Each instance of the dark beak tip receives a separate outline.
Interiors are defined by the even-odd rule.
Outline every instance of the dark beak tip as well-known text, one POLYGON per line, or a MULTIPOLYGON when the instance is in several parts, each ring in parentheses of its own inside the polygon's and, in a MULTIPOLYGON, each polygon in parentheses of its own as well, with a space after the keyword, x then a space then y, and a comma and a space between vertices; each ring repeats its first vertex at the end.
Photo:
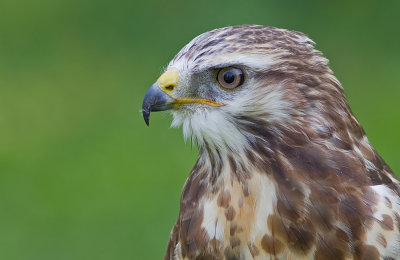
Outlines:
POLYGON ((149 126, 150 112, 149 110, 143 110, 142 112, 144 120, 147 126, 149 126))

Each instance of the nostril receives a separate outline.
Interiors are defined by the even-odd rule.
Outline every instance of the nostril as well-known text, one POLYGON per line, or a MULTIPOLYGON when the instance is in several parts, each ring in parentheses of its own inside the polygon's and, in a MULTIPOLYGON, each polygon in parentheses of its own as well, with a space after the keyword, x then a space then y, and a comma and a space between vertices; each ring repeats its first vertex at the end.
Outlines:
POLYGON ((169 85, 164 88, 167 90, 171 91, 175 88, 174 87, 173 85, 169 85))

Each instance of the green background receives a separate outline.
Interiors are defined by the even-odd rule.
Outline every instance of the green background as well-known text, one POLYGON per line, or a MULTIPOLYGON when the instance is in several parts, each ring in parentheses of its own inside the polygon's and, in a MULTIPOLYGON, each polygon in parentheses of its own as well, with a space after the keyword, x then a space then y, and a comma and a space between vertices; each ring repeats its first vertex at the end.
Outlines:
POLYGON ((170 59, 191 39, 201 33, 217 27, 249 23, 269 25, 302 31, 309 35, 330 60, 332 69, 343 84, 354 112, 364 127, 372 143, 396 173, 400 173, 399 147, 400 107, 400 1, 264 1, 107 1, 8 0, 0 2, 0 259, 161 259, 173 224, 178 213, 179 197, 185 179, 196 159, 197 149, 184 143, 180 129, 169 129, 170 117, 167 113, 152 114, 151 127, 145 127, 140 111, 142 99, 147 89, 157 78, 170 59))

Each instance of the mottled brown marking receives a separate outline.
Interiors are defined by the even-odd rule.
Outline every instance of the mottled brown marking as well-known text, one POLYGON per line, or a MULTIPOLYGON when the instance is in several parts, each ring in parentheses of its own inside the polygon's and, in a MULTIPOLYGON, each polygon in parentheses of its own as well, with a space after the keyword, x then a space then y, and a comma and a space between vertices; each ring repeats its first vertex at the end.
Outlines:
POLYGON ((346 259, 346 257, 350 257, 350 252, 349 239, 348 235, 344 231, 340 229, 335 229, 337 230, 332 230, 328 232, 324 232, 319 234, 316 240, 316 248, 315 259, 325 259, 329 260, 338 259, 346 259))
POLYGON ((254 257, 259 255, 259 249, 252 243, 248 243, 248 247, 250 252, 253 257, 254 259, 254 257))
POLYGON ((352 148, 352 147, 349 143, 345 142, 340 139, 336 137, 333 137, 328 140, 333 146, 334 146, 340 149, 347 150, 351 150, 352 148))
POLYGON ((384 197, 385 201, 385 205, 389 208, 391 209, 392 207, 392 203, 390 199, 386 196, 384 197))
POLYGON ((337 216, 337 212, 335 212, 335 207, 332 207, 332 204, 320 203, 322 202, 314 201, 316 202, 312 202, 312 207, 310 207, 308 211, 308 215, 312 223, 319 229, 324 232, 328 231, 332 229, 333 229, 337 216))
POLYGON ((397 228, 400 232, 400 213, 399 215, 396 211, 394 214, 396 219, 397 228))
POLYGON ((378 249, 374 246, 370 245, 366 245, 368 246, 365 246, 365 251, 364 255, 362 259, 365 260, 378 260, 380 259, 380 255, 378 249))
POLYGON ((309 220, 303 220, 298 224, 291 223, 285 224, 283 219, 276 215, 270 215, 268 218, 268 226, 270 230, 274 237, 287 244, 293 251, 304 254, 308 253, 312 247, 315 240, 315 231, 312 224, 309 220))
MULTIPOLYGON (((365 207, 359 194, 355 192, 350 193, 343 195, 338 205, 338 218, 347 225, 350 229, 353 239, 357 240, 361 240, 365 234, 365 230, 364 228, 365 222, 370 219, 366 217, 368 209, 365 207)), ((372 215, 372 212, 369 213, 372 215)))
POLYGON ((302 254, 308 254, 308 253, 312 247, 315 241, 315 232, 296 225, 290 225, 289 229, 287 230, 288 234, 288 245, 292 250, 302 254))
POLYGON ((392 230, 394 229, 394 225, 392 217, 388 216, 390 215, 384 214, 382 215, 382 219, 383 220, 379 221, 381 227, 385 230, 392 230))
POLYGON ((217 205, 220 207, 227 208, 229 205, 231 199, 231 195, 229 191, 227 190, 223 190, 225 191, 221 191, 217 199, 217 205))
MULTIPOLYGON (((221 258, 220 254, 209 253, 205 252, 201 252, 197 257, 191 259, 196 260, 213 260, 222 259, 222 256, 221 258)), ((173 257, 171 260, 175 260, 173 257)))
POLYGON ((377 238, 378 242, 385 248, 387 247, 387 242, 383 234, 379 234, 377 238))
POLYGON ((350 240, 350 239, 347 233, 341 229, 339 227, 336 231, 335 236, 336 234, 336 239, 341 242, 346 244, 347 246, 347 244, 350 240))
POLYGON ((294 198, 292 198, 287 196, 283 196, 278 199, 277 204, 277 210, 281 216, 283 216, 288 219, 294 222, 295 222, 300 219, 303 213, 303 207, 304 201, 301 203, 296 203, 299 201, 294 198))
POLYGON ((375 159, 375 152, 374 150, 368 142, 367 144, 364 140, 360 142, 358 147, 363 155, 367 160, 372 161, 375 159))
POLYGON ((366 205, 374 212, 377 210, 375 206, 378 203, 379 197, 374 191, 372 191, 370 187, 363 187, 361 190, 361 191, 363 195, 363 200, 366 205))
POLYGON ((214 252, 217 252, 221 245, 221 241, 217 239, 215 237, 209 241, 209 243, 211 246, 214 252))
POLYGON ((269 254, 276 256, 283 251, 284 247, 283 243, 277 239, 266 234, 267 235, 264 235, 261 241, 261 245, 264 250, 265 251, 269 254))
POLYGON ((268 222, 267 220, 269 230, 270 230, 273 235, 279 239, 284 242, 286 242, 288 241, 288 237, 287 228, 283 223, 283 221, 275 214, 268 216, 268 222))
POLYGON ((232 222, 231 221, 230 230, 230 236, 234 236, 236 232, 237 228, 237 224, 236 224, 232 222))
POLYGON ((311 188, 311 192, 309 196, 309 198, 313 204, 316 203, 320 203, 326 205, 334 205, 339 202, 339 192, 331 186, 321 185, 321 183, 312 183, 310 187, 311 188))
POLYGON ((229 206, 229 207, 225 209, 225 214, 226 218, 228 221, 232 221, 234 218, 236 213, 233 207, 231 206, 229 206))
POLYGON ((181 227, 180 232, 182 255, 190 258, 194 258, 196 250, 204 250, 207 245, 206 239, 207 235, 203 228, 201 226, 203 219, 203 211, 201 210, 197 212, 193 212, 193 215, 189 216, 181 220, 181 227))
POLYGON ((240 245, 241 241, 238 237, 232 237, 230 240, 230 245, 233 249, 234 248, 240 245))
POLYGON ((332 245, 327 245, 323 243, 319 243, 318 242, 317 247, 314 257, 315 260, 345 260, 343 252, 338 249, 331 246, 332 245))
MULTIPOLYGON (((230 247, 226 247, 224 251, 224 255, 226 260, 240 260, 240 249, 238 247, 234 248, 230 247)), ((212 260, 215 258, 211 258, 207 260, 212 260)))

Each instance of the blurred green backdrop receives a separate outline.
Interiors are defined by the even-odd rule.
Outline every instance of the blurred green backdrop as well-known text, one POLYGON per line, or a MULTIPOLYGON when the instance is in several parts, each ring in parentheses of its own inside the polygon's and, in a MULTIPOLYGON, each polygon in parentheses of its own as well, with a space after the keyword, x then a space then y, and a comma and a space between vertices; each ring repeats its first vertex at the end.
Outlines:
POLYGON ((106 1, 2 0, 0 4, 0 259, 161 259, 173 224, 178 212, 180 192, 186 177, 196 159, 197 150, 184 143, 180 130, 169 130, 170 117, 166 113, 153 114, 151 127, 146 127, 140 114, 141 102, 146 90, 157 78, 170 59, 189 41, 198 34, 217 27, 248 23, 264 24, 303 31, 312 38, 331 61, 331 66, 344 86, 352 109, 363 125, 372 142, 394 171, 400 173, 399 139, 400 116, 400 15, 400 1, 287 1, 208 1, 106 1))

